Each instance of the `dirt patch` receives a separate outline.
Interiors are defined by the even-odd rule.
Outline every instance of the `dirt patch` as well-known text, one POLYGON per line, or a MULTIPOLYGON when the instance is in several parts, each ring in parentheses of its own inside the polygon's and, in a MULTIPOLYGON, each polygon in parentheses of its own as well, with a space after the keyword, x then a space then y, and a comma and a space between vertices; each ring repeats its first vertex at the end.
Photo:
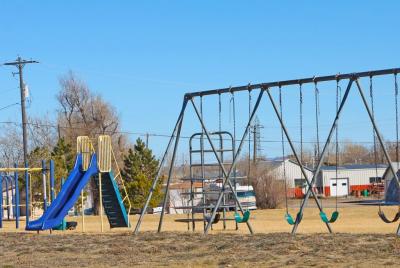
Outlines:
POLYGON ((261 234, 251 235, 225 234, 215 234, 206 236, 199 234, 168 232, 163 233, 145 232, 135 236, 130 232, 125 233, 99 234, 79 234, 59 235, 15 233, 0 233, 0 267, 19 267, 23 266, 36 267, 102 267, 163 266, 167 265, 176 266, 263 266, 275 267, 286 266, 314 266, 318 267, 335 266, 347 267, 362 266, 397 266, 400 252, 400 240, 393 235, 375 234, 300 234, 293 238, 288 233, 261 234))

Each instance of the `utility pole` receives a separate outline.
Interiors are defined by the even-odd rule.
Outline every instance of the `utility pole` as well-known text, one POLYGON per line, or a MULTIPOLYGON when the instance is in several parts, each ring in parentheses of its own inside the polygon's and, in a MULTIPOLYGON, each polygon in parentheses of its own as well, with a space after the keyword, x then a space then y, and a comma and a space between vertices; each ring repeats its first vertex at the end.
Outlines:
POLYGON ((146 148, 150 147, 149 146, 149 133, 146 133, 145 137, 146 135, 146 148))
POLYGON ((260 122, 257 116, 256 116, 252 132, 253 132, 253 162, 256 163, 259 159, 261 155, 261 149, 262 151, 261 144, 261 132, 260 130, 265 127, 264 126, 260 124, 260 122))
MULTIPOLYGON (((20 85, 21 107, 22 122, 23 140, 24 165, 28 163, 27 157, 28 153, 27 134, 27 130, 26 128, 27 124, 27 120, 25 104, 26 92, 26 88, 23 79, 23 69, 26 64, 29 64, 38 63, 38 61, 30 60, 24 60, 20 57, 18 57, 15 62, 10 62, 4 63, 4 65, 15 66, 18 68, 19 79, 20 85)), ((15 74, 17 73, 12 73, 15 74)))

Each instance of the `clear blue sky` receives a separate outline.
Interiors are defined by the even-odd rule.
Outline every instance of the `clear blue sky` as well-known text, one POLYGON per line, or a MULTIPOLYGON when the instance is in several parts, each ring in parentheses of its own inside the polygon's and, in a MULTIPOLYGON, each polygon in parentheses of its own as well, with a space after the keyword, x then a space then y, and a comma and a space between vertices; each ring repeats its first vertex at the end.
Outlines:
MULTIPOLYGON (((170 133, 180 108, 183 94, 187 92, 237 85, 330 74, 400 67, 399 1, 144 1, 4 1, 0 2, 0 62, 14 60, 18 55, 38 60, 41 64, 26 66, 25 77, 32 95, 32 103, 28 111, 31 115, 54 114, 56 107, 55 95, 58 89, 58 77, 71 69, 88 83, 92 90, 97 92, 116 107, 122 120, 122 130, 133 132, 170 133)), ((386 93, 379 94, 377 104, 385 108, 379 112, 385 137, 393 138, 393 106, 392 87, 391 78, 381 84, 386 93)), ((0 108, 19 101, 18 82, 11 74, 14 69, 10 67, 0 67, 0 108)), ((342 138, 369 140, 371 136, 366 116, 361 121, 366 127, 354 124, 361 120, 355 100, 350 102, 345 122, 349 128, 342 138)), ((321 111, 322 128, 321 141, 325 138, 334 107, 333 85, 321 92, 322 106, 329 110, 321 111)), ((295 90, 288 94, 285 112, 294 137, 298 133, 297 99, 295 90)), ((259 116, 266 127, 263 132, 263 140, 275 140, 279 138, 274 117, 268 117, 269 108, 265 108, 259 116)), ((204 104, 208 121, 214 130, 217 125, 217 104, 214 98, 204 104)), ((316 136, 313 132, 312 95, 307 100, 310 114, 306 116, 306 139, 311 140, 316 136)), ((0 111, 0 121, 20 121, 19 106, 0 111)), ((153 138, 150 144, 158 155, 163 150, 166 142, 166 138, 153 138)), ((279 154, 279 144, 265 143, 264 149, 267 155, 273 156, 279 154)), ((244 121, 246 113, 246 96, 242 96, 238 109, 240 113, 238 120, 244 121)), ((186 136, 200 128, 192 120, 187 120, 186 136)), ((224 127, 229 125, 229 109, 224 106, 224 127)), ((225 98, 225 106, 230 102, 225 98)))

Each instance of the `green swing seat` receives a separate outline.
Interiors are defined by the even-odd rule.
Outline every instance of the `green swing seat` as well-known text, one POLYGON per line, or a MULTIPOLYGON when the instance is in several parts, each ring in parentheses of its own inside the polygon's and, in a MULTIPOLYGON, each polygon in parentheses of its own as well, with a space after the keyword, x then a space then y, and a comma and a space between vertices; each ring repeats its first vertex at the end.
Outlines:
POLYGON ((236 223, 245 223, 249 220, 250 214, 250 210, 249 212, 248 210, 244 212, 243 216, 242 218, 240 214, 236 212, 234 216, 235 218, 236 223))
POLYGON ((338 211, 334 211, 332 214, 330 220, 327 216, 326 213, 321 211, 320 213, 320 217, 323 222, 328 223, 333 223, 337 220, 339 216, 339 212, 338 211))
POLYGON ((297 224, 301 222, 302 218, 302 214, 299 212, 298 214, 297 212, 296 219, 292 219, 294 218, 288 213, 285 214, 285 218, 287 222, 291 225, 293 225, 297 223, 297 224))

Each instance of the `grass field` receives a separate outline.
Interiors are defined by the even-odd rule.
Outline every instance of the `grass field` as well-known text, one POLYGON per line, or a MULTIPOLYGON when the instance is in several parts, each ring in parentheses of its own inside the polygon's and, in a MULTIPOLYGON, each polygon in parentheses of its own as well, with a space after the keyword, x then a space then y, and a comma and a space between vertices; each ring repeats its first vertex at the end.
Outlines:
MULTIPOLYGON (((317 208, 307 208, 296 238, 289 235, 291 228, 283 219, 284 210, 260 210, 252 212, 251 223, 256 234, 249 235, 245 225, 240 225, 239 231, 234 231, 234 222, 228 222, 227 230, 222 230, 222 223, 217 224, 209 236, 203 236, 200 232, 187 232, 187 225, 183 223, 176 223, 174 219, 186 217, 182 215, 165 215, 164 233, 159 234, 155 233, 158 222, 158 215, 147 215, 142 226, 142 233, 135 237, 129 229, 110 230, 105 218, 105 233, 100 233, 101 227, 99 217, 85 217, 85 233, 82 233, 81 217, 69 219, 78 221, 78 229, 74 231, 56 232, 29 233, 14 230, 14 222, 5 222, 5 227, 0 232, 0 267, 53 267, 57 266, 72 267, 104 267, 108 266, 125 267, 136 265, 145 266, 161 266, 165 265, 180 266, 292 266, 315 266, 319 267, 334 266, 398 266, 398 257, 400 253, 400 239, 395 236, 397 224, 385 224, 377 217, 377 208, 369 206, 342 207, 339 220, 333 224, 334 235, 327 234, 326 228, 319 218, 317 208)), ((384 208, 388 215, 394 214, 397 208, 384 208)), ((137 217, 132 215, 132 224, 136 223, 137 217)), ((198 223, 198 229, 202 229, 202 225, 198 223)))

